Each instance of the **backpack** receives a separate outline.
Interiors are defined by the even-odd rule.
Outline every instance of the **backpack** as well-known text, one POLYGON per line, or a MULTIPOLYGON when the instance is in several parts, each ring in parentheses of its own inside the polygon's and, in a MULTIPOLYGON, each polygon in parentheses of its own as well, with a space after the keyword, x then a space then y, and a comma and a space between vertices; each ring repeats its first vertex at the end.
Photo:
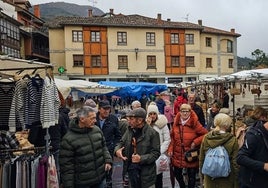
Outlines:
POLYGON ((226 177, 228 177, 230 172, 231 172, 229 157, 228 153, 224 147, 225 146, 219 146, 215 148, 209 148, 205 155, 205 159, 202 168, 202 174, 207 175, 213 178, 226 177))

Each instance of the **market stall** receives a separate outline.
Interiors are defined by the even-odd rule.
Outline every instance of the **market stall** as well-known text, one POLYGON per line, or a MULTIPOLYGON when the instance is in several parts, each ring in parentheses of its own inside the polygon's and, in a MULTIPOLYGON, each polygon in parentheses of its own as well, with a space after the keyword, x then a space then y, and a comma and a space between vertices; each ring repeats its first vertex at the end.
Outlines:
POLYGON ((149 97, 149 94, 155 94, 155 92, 159 92, 165 91, 168 89, 167 85, 163 84, 159 84, 146 82, 125 82, 107 81, 102 81, 98 83, 106 86, 110 86, 118 88, 118 89, 113 92, 109 93, 107 93, 107 95, 112 96, 118 96, 123 98, 126 97, 133 97, 139 99, 140 99, 143 93, 146 93, 149 97))
POLYGON ((233 117, 234 124, 236 120, 236 114, 237 108, 242 108, 245 106, 251 106, 258 105, 262 106, 268 110, 268 105, 267 101, 262 100, 262 98, 267 98, 268 94, 268 69, 256 69, 252 70, 246 70, 223 76, 215 78, 210 78, 202 80, 197 81, 192 83, 192 86, 196 88, 197 90, 205 95, 206 102, 206 106, 210 105, 211 101, 216 100, 222 101, 222 91, 226 89, 231 96, 230 104, 231 103, 230 109, 231 113, 230 115, 233 117))
POLYGON ((112 86, 108 86, 96 83, 83 80, 64 80, 57 78, 55 78, 55 82, 57 86, 57 87, 63 96, 65 98, 66 98, 73 92, 78 93, 76 94, 80 96, 91 95, 103 95, 114 91, 118 88, 112 86))
MULTIPOLYGON (((18 167, 15 171, 2 173, 0 173, 13 178, 8 179, 5 177, 6 180, 5 185, 8 187, 13 187, 16 181, 25 182, 31 178, 35 179, 37 171, 33 172, 30 168, 26 168, 26 166, 31 167, 27 164, 28 158, 32 160, 37 159, 38 163, 40 159, 48 161, 54 157, 50 152, 50 137, 48 129, 56 124, 59 116, 59 105, 60 103, 58 93, 53 78, 52 71, 53 65, 31 60, 26 60, 18 59, 7 56, 0 56, 0 95, 1 99, 0 104, 0 122, 1 140, 9 141, 10 139, 11 143, 5 143, 1 142, 1 161, 5 161, 5 167, 14 165, 18 167), (37 128, 45 133, 42 138, 37 136, 36 140, 44 140, 44 145, 38 146, 32 143, 29 143, 29 133, 33 133, 32 128, 37 128), (22 165, 24 165, 24 175, 16 176, 16 171, 19 168, 23 168, 22 165)), ((49 176, 48 171, 43 171, 44 178, 49 176)), ((53 163, 48 162, 50 166, 53 163)), ((31 186, 37 187, 36 184, 31 186)))

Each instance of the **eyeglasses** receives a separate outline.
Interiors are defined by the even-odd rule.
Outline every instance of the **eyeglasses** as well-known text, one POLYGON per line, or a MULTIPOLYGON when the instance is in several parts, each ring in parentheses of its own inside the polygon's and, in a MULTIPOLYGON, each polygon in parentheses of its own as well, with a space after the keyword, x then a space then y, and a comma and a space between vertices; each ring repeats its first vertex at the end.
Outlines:
POLYGON ((179 112, 184 113, 189 113, 191 111, 187 110, 182 110, 179 112))

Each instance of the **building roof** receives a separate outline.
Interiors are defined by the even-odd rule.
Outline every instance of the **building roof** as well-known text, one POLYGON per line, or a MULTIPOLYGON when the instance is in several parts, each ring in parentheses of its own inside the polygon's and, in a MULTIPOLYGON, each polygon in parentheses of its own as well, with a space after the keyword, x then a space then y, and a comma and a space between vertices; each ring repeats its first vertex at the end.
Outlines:
POLYGON ((214 28, 188 22, 177 22, 166 20, 162 20, 159 14, 160 18, 151 18, 135 14, 133 15, 114 14, 111 16, 105 16, 99 17, 101 16, 81 17, 67 17, 63 16, 57 17, 51 21, 47 23, 48 27, 52 29, 53 28, 61 28, 68 25, 79 26, 93 26, 116 27, 129 27, 150 28, 183 29, 188 29, 199 30, 205 33, 217 34, 228 35, 238 37, 242 36, 234 31, 226 31, 214 28))
POLYGON ((128 15, 118 14, 120 15, 116 15, 109 17, 56 17, 53 21, 48 24, 50 28, 60 28, 64 26, 65 25, 73 25, 92 26, 96 26, 117 27, 137 27, 158 28, 166 28, 193 29, 202 30, 204 26, 202 26, 188 22, 179 22, 167 21, 155 18, 151 18, 135 14, 133 15, 128 15))
POLYGON ((227 35, 239 37, 241 36, 241 34, 235 33, 235 31, 231 29, 231 31, 227 31, 214 28, 210 27, 204 26, 204 29, 201 31, 204 33, 216 34, 227 35))

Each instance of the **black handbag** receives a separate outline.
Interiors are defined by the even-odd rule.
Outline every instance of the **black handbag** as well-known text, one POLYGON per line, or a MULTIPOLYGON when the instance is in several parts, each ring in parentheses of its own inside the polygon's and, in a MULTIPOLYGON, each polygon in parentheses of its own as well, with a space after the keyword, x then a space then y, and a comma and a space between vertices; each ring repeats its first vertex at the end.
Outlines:
POLYGON ((182 145, 182 150, 184 153, 184 155, 186 162, 190 162, 188 163, 198 161, 199 153, 199 148, 194 148, 187 151, 185 151, 185 149, 183 139, 183 129, 184 129, 182 125, 180 128, 180 137, 182 145))
POLYGON ((199 148, 193 148, 195 149, 191 149, 187 151, 186 151, 184 155, 185 155, 185 160, 188 162, 193 162, 198 161, 199 153, 199 148))

